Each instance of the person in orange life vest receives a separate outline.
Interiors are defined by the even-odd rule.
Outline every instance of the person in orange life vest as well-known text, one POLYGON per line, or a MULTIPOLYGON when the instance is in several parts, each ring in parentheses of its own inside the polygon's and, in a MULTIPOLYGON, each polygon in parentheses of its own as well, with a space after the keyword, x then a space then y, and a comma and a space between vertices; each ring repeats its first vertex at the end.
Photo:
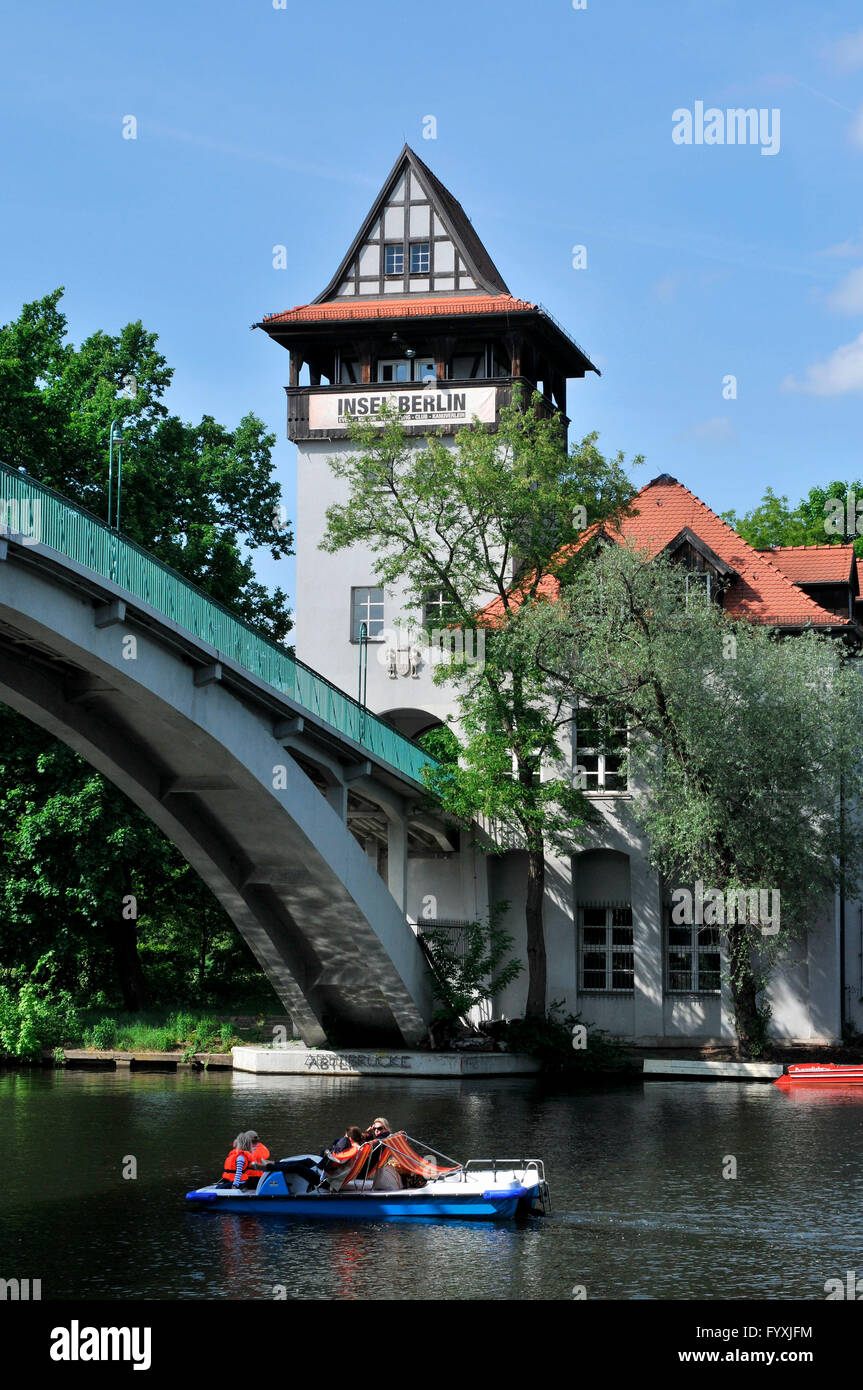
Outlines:
POLYGON ((359 1145, 364 1139, 358 1126, 348 1126, 345 1131, 344 1136, 335 1142, 325 1153, 337 1158, 340 1163, 355 1156, 359 1145))
POLYGON ((232 1148, 225 1159, 222 1177, 216 1185, 220 1187, 239 1187, 243 1179, 243 1173, 251 1159, 251 1154, 245 1146, 246 1134, 242 1133, 237 1136, 233 1142, 232 1148))
POLYGON ((256 1131, 248 1131, 242 1136, 244 1149, 249 1153, 249 1163, 243 1167, 243 1186, 252 1187, 256 1186, 263 1173, 265 1165, 270 1158, 270 1151, 260 1140, 256 1131))

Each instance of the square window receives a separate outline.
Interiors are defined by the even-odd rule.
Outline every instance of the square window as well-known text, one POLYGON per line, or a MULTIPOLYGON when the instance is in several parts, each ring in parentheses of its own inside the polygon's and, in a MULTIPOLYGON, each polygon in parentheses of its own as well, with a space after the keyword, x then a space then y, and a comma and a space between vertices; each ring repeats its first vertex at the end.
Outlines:
POLYGON ((457 616, 453 610, 454 606, 448 598, 443 587, 425 590, 423 597, 423 625, 428 632, 444 629, 456 621, 457 616))
POLYGON ((404 248, 402 244, 389 244, 385 246, 385 274, 390 275, 402 275, 404 272, 404 248))
POLYGON ((410 275, 428 274, 430 267, 430 243, 412 243, 410 247, 410 275))

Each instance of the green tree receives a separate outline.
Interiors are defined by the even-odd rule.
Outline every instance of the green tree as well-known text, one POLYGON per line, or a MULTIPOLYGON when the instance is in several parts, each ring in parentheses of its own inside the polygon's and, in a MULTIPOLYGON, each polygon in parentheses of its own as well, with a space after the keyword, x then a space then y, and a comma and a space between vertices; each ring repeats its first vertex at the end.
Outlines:
POLYGON ((0 328, 0 459, 29 473, 100 516, 107 519, 108 443, 112 419, 122 420, 124 440, 121 524, 124 533, 276 640, 284 640, 292 625, 282 589, 270 594, 254 579, 253 560, 243 547, 268 549, 275 558, 291 553, 292 534, 281 519, 279 487, 272 470, 271 453, 275 438, 255 415, 247 415, 230 431, 206 415, 195 425, 170 414, 162 399, 174 374, 157 348, 157 335, 145 331, 140 322, 127 325, 118 335, 95 332, 77 348, 66 341, 67 321, 59 307, 62 289, 24 307, 17 320, 0 328))
POLYGON ((740 1050, 754 1056, 764 1045, 767 1012, 761 992, 771 963, 832 901, 837 886, 851 894, 863 874, 863 824, 847 810, 863 796, 863 685, 840 643, 810 632, 781 641, 766 627, 732 620, 715 603, 687 598, 683 567, 611 544, 562 596, 560 603, 534 610, 525 629, 525 654, 545 671, 550 693, 601 709, 614 709, 627 720, 635 812, 646 832, 652 861, 668 885, 693 885, 697 880, 733 899, 735 921, 714 918, 724 933, 740 1050), (737 919, 737 891, 764 890, 755 921, 737 919), (769 920, 778 901, 780 921, 769 920))
POLYGON ((795 508, 790 506, 787 496, 777 496, 768 486, 760 504, 739 518, 733 510, 722 514, 722 518, 750 544, 757 549, 779 546, 846 544, 853 540, 856 554, 863 557, 863 487, 859 481, 847 482, 836 480, 825 486, 814 486, 795 508))
MULTIPOLYGON (((163 398, 173 376, 152 334, 135 322, 114 335, 95 332, 77 348, 68 341, 60 290, 24 307, 16 320, 0 328, 0 457, 105 518, 107 513, 108 437, 112 419, 122 419, 124 433, 122 530, 275 640, 285 639, 292 623, 281 588, 270 594, 255 580, 251 551, 264 546, 276 558, 290 553, 292 535, 284 524, 270 454, 275 437, 251 414, 230 431, 208 416, 192 425, 169 413, 163 398)), ((110 973, 117 979, 126 1008, 140 1008, 149 994, 137 949, 139 937, 147 942, 150 957, 161 965, 160 932, 172 940, 174 986, 201 993, 216 943, 219 957, 249 971, 252 959, 245 947, 227 947, 237 934, 218 904, 163 836, 126 798, 68 749, 10 710, 0 710, 0 865, 3 871, 0 965, 20 984, 50 946, 55 976, 82 996, 105 987, 110 973), (185 943, 186 964, 178 965, 178 924, 185 943), (128 897, 141 905, 137 920, 130 913, 128 897)), ((160 988, 167 988, 168 970, 156 970, 160 988)))
POLYGON ((390 590, 398 589, 411 609, 421 608, 427 590, 442 590, 451 624, 474 637, 437 666, 436 680, 452 684, 457 693, 460 760, 444 764, 429 786, 445 808, 468 824, 478 815, 494 822, 498 848, 526 850, 527 870, 525 919, 528 978, 526 1016, 544 1016, 546 1008, 546 953, 543 920, 546 847, 571 843, 573 831, 591 817, 591 805, 560 768, 559 734, 570 713, 560 702, 548 701, 540 671, 523 657, 518 631, 526 612, 544 601, 549 585, 581 562, 577 546, 586 525, 621 511, 633 493, 620 459, 604 460, 591 434, 569 453, 560 416, 544 418, 536 396, 528 409, 519 396, 501 415, 497 432, 478 425, 460 431, 452 449, 435 437, 418 450, 394 415, 382 426, 358 423, 351 430, 356 449, 329 462, 345 485, 346 501, 329 507, 323 548, 332 551, 359 544, 371 551, 377 579, 390 590))

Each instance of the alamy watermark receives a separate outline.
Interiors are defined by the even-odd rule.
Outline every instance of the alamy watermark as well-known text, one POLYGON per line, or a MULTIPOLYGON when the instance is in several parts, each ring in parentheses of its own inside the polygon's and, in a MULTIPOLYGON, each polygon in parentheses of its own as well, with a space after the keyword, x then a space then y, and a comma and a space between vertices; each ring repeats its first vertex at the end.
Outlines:
POLYGON ((835 497, 826 499, 823 505, 825 515, 824 530, 826 534, 853 537, 863 534, 863 496, 858 499, 854 489, 850 488, 845 497, 835 497))
POLYGON ((0 498, 0 538, 8 537, 24 545, 35 545, 41 542, 41 520, 42 514, 41 499, 0 498))
POLYGON ((699 100, 694 103, 693 109, 677 107, 672 114, 672 141, 679 145, 760 145, 761 155, 776 155, 780 148, 780 108, 729 108, 725 110, 713 107, 705 108, 704 102, 699 100))
POLYGON ((485 630, 456 627, 427 630, 397 627, 383 631, 377 654, 378 663, 385 666, 390 679, 402 677, 419 678, 422 667, 434 667, 444 664, 469 665, 482 672, 485 665, 485 630))
POLYGON ((747 924, 760 926, 762 935, 778 935, 781 919, 780 889, 750 888, 730 888, 725 892, 716 888, 705 888, 702 880, 696 880, 694 892, 685 887, 673 890, 671 920, 673 925, 721 925, 747 924))

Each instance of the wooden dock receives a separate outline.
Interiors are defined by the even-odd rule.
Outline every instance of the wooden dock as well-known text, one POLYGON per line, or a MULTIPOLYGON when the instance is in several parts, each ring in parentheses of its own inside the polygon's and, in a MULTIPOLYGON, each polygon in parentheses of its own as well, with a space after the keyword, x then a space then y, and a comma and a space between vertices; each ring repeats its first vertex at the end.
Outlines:
MULTIPOLYGON (((74 1066, 97 1066, 119 1070, 132 1070, 171 1066, 175 1069, 201 1069, 208 1068, 233 1069, 232 1053, 197 1053, 186 1056, 178 1051, 157 1052, 153 1051, 122 1051, 118 1050, 100 1051, 92 1049, 62 1049, 66 1064, 74 1066)), ((49 1061, 54 1060, 54 1052, 45 1049, 42 1060, 49 1061)))
POLYGON ((643 1062, 643 1072, 645 1079, 684 1079, 749 1081, 772 1082, 783 1074, 784 1068, 780 1063, 749 1061, 723 1061, 677 1060, 661 1058, 645 1058, 643 1062))

